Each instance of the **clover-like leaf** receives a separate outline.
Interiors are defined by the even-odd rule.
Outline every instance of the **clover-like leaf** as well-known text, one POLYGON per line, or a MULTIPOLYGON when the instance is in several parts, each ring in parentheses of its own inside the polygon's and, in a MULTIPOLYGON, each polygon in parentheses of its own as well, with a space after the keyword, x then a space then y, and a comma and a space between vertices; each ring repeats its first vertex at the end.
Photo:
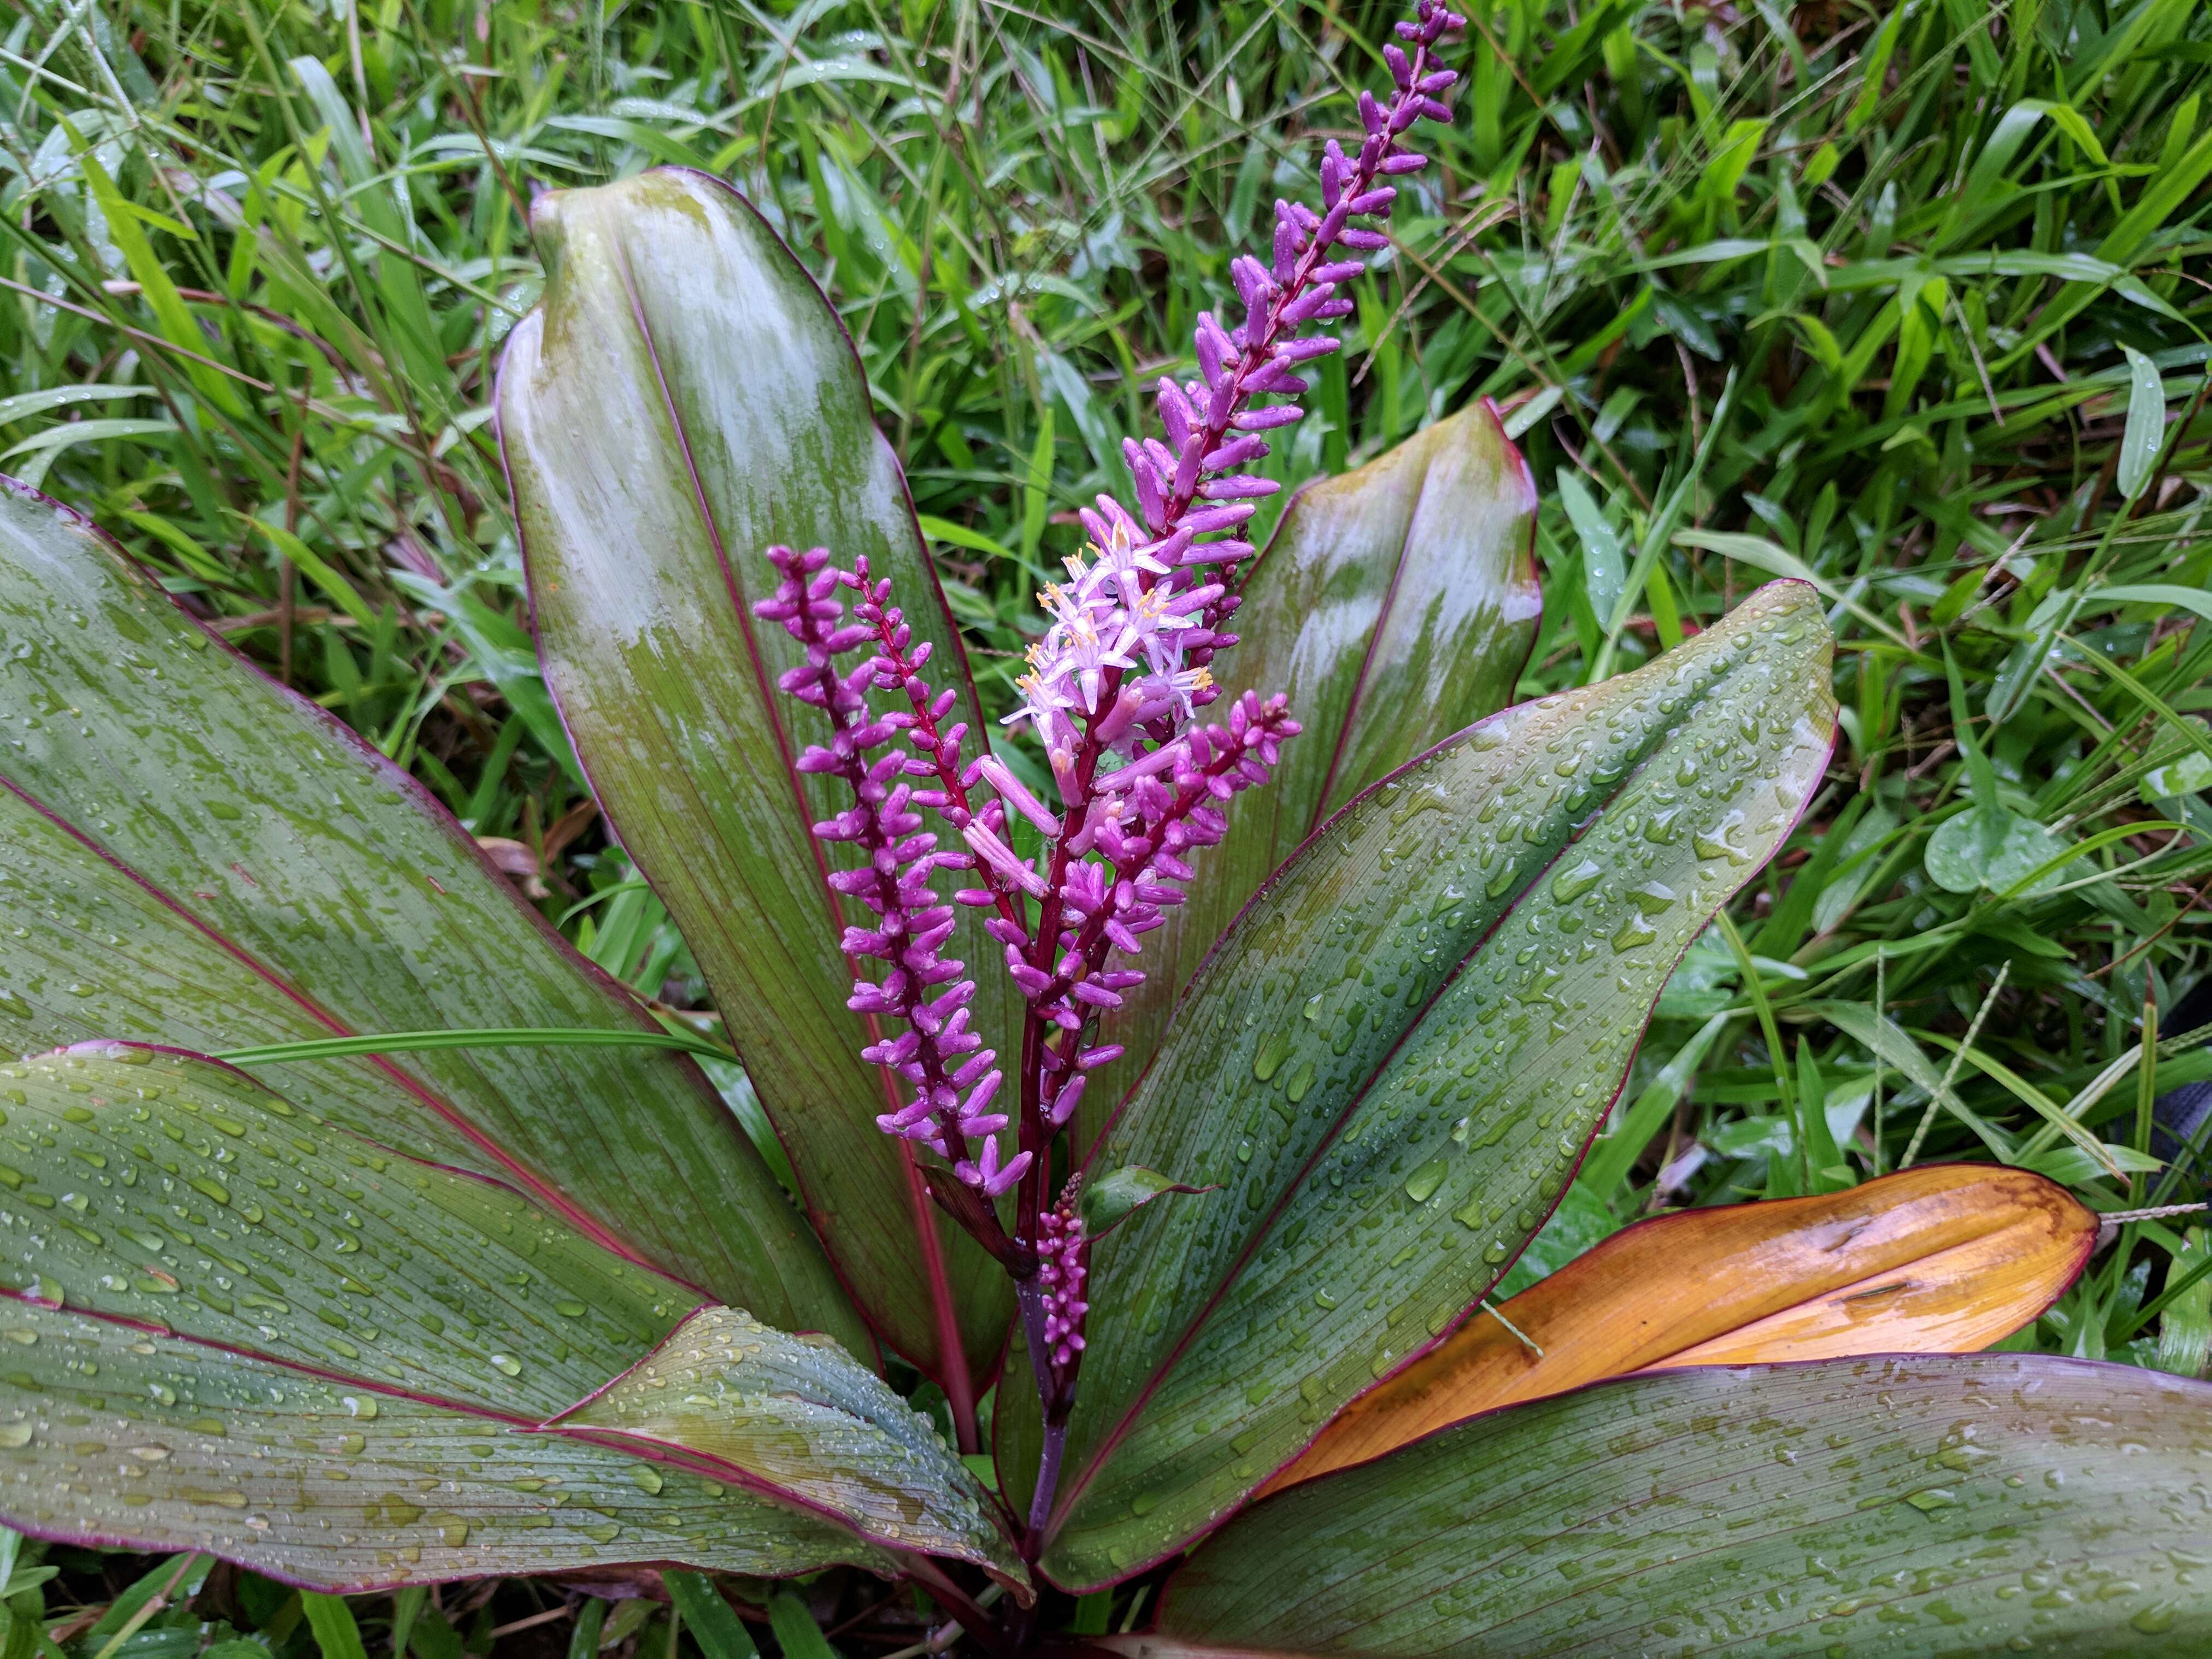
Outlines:
POLYGON ((2075 1279, 2098 1238, 2099 1218, 2054 1183, 2025 1170, 1984 1165, 1926 1165, 1829 1194, 1679 1212, 1620 1231, 1486 1316, 1474 1315, 1445 1342, 1347 1407, 1264 1494, 1389 1452, 1455 1420, 1647 1368, 1790 1361, 1875 1353, 1973 1352, 2032 1322, 2075 1279))
MULTIPOLYGON (((750 607, 775 587, 766 547, 827 545, 843 565, 862 556, 896 587, 940 687, 957 688, 971 726, 982 720, 893 455, 872 422, 866 378, 840 320, 795 258, 742 197, 706 175, 663 168, 605 187, 541 196, 532 222, 550 274, 544 304, 509 335, 496 401, 546 679, 607 817, 691 945, 792 1164, 808 1212, 865 1314, 890 1344, 968 1400, 995 1358, 1012 1300, 995 1264, 930 1202, 908 1142, 881 1134, 873 1118, 894 1105, 884 1073, 859 1058, 869 1030, 845 1006, 855 970, 839 948, 846 913, 809 826, 840 807, 831 784, 795 769, 817 715, 777 694, 775 678, 801 657, 782 629, 757 624, 750 607)), ((977 1030, 1011 1060, 1018 995, 1001 974, 987 973, 972 1012, 977 1030)), ((988 968, 1002 954, 966 914, 946 953, 988 968)))
POLYGON ((2197 1656, 2212 1642, 2212 1589, 2203 1571, 2206 1483, 2212 1475, 2212 1387, 2136 1369, 2033 1354, 1827 1360, 1799 1365, 1693 1370, 1620 1380, 1484 1416, 1260 1504, 1200 1548, 1165 1588, 1154 1635, 1102 1639, 1132 1659, 1307 1653, 1389 1659, 1519 1659, 1519 1656, 1741 1651, 1868 1655, 2038 1651, 2075 1655, 2197 1656))
POLYGON ((1186 1545, 1299 1451, 1340 1407, 1434 1344, 1496 1280, 1556 1202, 1622 1079, 1657 991, 1708 918, 1781 842, 1824 767, 1832 735, 1826 626, 1812 589, 1778 582, 1666 658, 1617 680, 1515 708, 1469 729, 1358 799, 1264 890, 1221 944, 1180 1006, 1163 1050, 1092 1158, 1097 1168, 1138 1164, 1224 1188, 1202 1202, 1151 1206, 1096 1248, 1091 1257, 1090 1344, 1043 1567, 1067 1588, 1106 1583, 1186 1545))
POLYGON ((1942 821, 1929 836, 1923 860, 1929 878, 1947 891, 1968 894, 1982 889, 2002 892, 2039 871, 2045 872, 2025 890, 2033 896, 2068 880, 2066 866, 2045 869, 2063 857, 2068 844, 2047 829, 1998 805, 1988 808, 1971 807, 1942 821))
POLYGON ((106 1542, 205 1549, 309 1583, 357 1588, 419 1579, 654 1560, 775 1574, 842 1562, 894 1571, 916 1550, 974 1561, 1024 1590, 1027 1582, 966 1470, 933 1429, 830 1337, 785 1334, 616 1255, 511 1189, 477 1176, 395 1154, 275 1096, 238 1069, 171 1051, 101 1042, 0 1066, 0 1283, 21 1300, 0 1310, 0 1339, 16 1345, 0 1374, 0 1515, 15 1525, 106 1542), (654 1410, 682 1418, 684 1436, 654 1432, 654 1410), (726 1373, 697 1376, 700 1353, 729 1362, 726 1373))
POLYGON ((1229 834, 1206 854, 1200 880, 1146 942, 1146 980, 1107 1023, 1109 1036, 1127 1047, 1131 1057, 1101 1074, 1085 1103, 1085 1145, 1156 1046, 1178 996, 1212 945, 1266 879, 1345 801, 1405 761, 1507 703, 1532 646, 1541 602, 1532 556, 1537 496, 1525 463, 1486 400, 1432 425, 1364 467, 1303 489, 1287 507, 1271 542, 1244 581, 1234 625, 1241 643, 1216 665, 1235 688, 1285 694, 1304 734, 1286 746, 1267 788, 1243 792, 1228 805, 1229 834))
MULTIPOLYGON (((653 1024, 631 995, 581 959, 527 906, 419 785, 325 712, 267 679, 204 629, 79 515, 11 483, 0 495, 0 707, 14 738, 0 750, 0 892, 18 924, 0 931, 0 1047, 16 1054, 96 1037, 131 1038, 219 1051, 358 1033, 528 1027, 634 1033, 653 1024)), ((823 1328, 862 1348, 865 1331, 758 1154, 690 1060, 632 1048, 489 1047, 271 1065, 264 1075, 303 1109, 398 1149, 500 1176, 602 1243, 792 1328, 823 1328)))

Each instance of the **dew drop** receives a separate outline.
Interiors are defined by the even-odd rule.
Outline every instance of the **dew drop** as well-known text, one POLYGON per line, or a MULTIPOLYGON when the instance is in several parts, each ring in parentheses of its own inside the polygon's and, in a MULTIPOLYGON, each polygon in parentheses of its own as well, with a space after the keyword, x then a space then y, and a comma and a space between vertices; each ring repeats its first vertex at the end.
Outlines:
POLYGON ((1432 1158, 1417 1168, 1407 1178, 1405 1183, 1405 1190, 1408 1198, 1416 1203, 1425 1202, 1431 1197, 1442 1182, 1449 1168, 1443 1158, 1432 1158))
POLYGON ((1625 952, 1654 942, 1657 936, 1656 929, 1650 921, 1640 912, 1635 912, 1612 938, 1612 945, 1617 953, 1625 952))

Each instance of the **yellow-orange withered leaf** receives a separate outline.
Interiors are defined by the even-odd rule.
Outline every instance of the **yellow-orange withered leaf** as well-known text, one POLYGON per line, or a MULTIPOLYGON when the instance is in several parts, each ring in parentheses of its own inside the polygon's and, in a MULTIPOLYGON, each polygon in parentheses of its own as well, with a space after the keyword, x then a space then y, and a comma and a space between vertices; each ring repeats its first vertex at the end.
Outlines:
POLYGON ((1679 1212, 1632 1226, 1502 1305, 1503 1320, 1482 1311, 1416 1364, 1349 1406, 1261 1495, 1380 1455, 1473 1414, 1639 1370, 1821 1358, 1874 1353, 1974 1352, 2026 1325, 2062 1293, 2086 1262, 2097 1237, 2098 1218, 2053 1182, 2024 1170, 1987 1165, 1933 1165, 1890 1176, 1838 1194, 1679 1212))

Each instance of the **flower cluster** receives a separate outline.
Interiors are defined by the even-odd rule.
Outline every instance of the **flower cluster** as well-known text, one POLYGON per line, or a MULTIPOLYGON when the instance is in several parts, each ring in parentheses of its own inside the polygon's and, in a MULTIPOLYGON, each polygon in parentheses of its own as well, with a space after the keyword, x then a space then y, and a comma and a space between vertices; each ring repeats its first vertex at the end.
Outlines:
POLYGON ((1073 1185, 1055 1206, 1041 1216, 1036 1249, 1040 1260, 1038 1279, 1042 1290, 1044 1361, 1054 1372, 1066 1372, 1085 1345, 1082 1325, 1088 1304, 1082 1299, 1087 1269, 1084 1224, 1075 1205, 1073 1185))
MULTIPOLYGON (((1226 601, 1219 581, 1178 591, 1159 581, 1179 568, 1162 561, 1160 547, 1137 545, 1132 522, 1109 497, 1103 500, 1116 515, 1109 524, 1094 513, 1093 561, 1077 556, 1064 561, 1070 581, 1045 585, 1038 601, 1054 619, 1043 640, 1029 649, 1030 672, 1016 679, 1024 701, 1005 723, 1030 720, 1043 746, 1063 801, 1082 793, 1073 770, 1084 736, 1125 756, 1158 720, 1185 721, 1214 690, 1207 668, 1187 666, 1188 653, 1224 641, 1200 620, 1206 607, 1226 601), (1108 706, 1109 678, 1120 680, 1108 706)), ((1040 819, 1057 823, 1040 808, 1040 819)))
MULTIPOLYGON (((875 913, 876 925, 847 929, 846 951, 888 964, 881 982, 858 981, 851 1006, 905 1024, 865 1051, 906 1080, 912 1099, 878 1122, 944 1157, 968 1185, 994 1197, 1020 1182, 1015 1261, 1037 1262, 1024 1295, 1047 1298, 1054 1365, 1070 1365, 1080 1350, 1081 1228, 1070 1209, 1044 1210, 1041 1190, 1054 1135, 1080 1103, 1087 1075, 1122 1053, 1089 1030, 1146 977, 1130 962, 1194 875, 1190 857, 1227 833, 1226 804, 1238 791, 1264 782, 1297 726, 1282 699, 1242 694, 1218 725, 1195 722, 1221 696, 1209 665, 1235 641, 1236 567, 1255 551, 1243 529, 1278 483, 1248 470, 1270 453, 1266 434, 1301 419, 1302 368, 1339 349, 1334 337, 1299 331, 1352 311, 1341 289, 1382 248, 1399 179, 1426 165, 1402 140, 1419 120, 1449 118, 1443 99, 1456 76, 1433 66, 1437 42, 1465 22, 1437 0, 1420 0, 1385 54, 1395 86, 1387 103, 1363 94, 1358 148, 1325 147, 1320 209, 1279 201, 1271 261, 1240 257, 1231 267, 1243 313, 1231 324, 1201 313, 1194 343, 1199 378, 1157 386, 1163 435, 1125 446, 1136 510, 1105 495, 1080 514, 1091 544, 1039 597, 1051 621, 1030 656, 1010 724, 1029 723, 1042 747, 1051 787, 1041 793, 994 753, 963 763, 954 692, 934 693, 921 672, 929 657, 862 561, 849 574, 828 568, 826 553, 771 550, 785 580, 759 614, 782 623, 807 648, 806 665, 783 677, 785 688, 830 715, 832 743, 807 750, 801 769, 846 777, 855 804, 816 828, 825 839, 856 844, 864 862, 831 880, 875 913), (928 886, 940 868, 973 872, 954 899, 992 912, 985 924, 1028 1004, 1017 1079, 1019 1150, 1002 1155, 996 1057, 967 1026, 974 982, 939 953, 956 914, 928 886), (1017 816, 1044 839, 1042 856, 1023 858, 1007 831, 1017 816), (921 825, 924 809, 937 812, 962 843, 945 849, 921 825), (904 708, 875 715, 869 690, 903 696, 904 708), (841 672, 835 659, 872 642, 859 668, 841 672), (859 593, 850 624, 836 592, 841 585, 859 593)), ((992 1211, 956 1207, 982 1234, 997 1231, 992 1211)))
POLYGON ((1272 263, 1242 255, 1231 266, 1244 317, 1227 328, 1212 312, 1200 313, 1194 343, 1200 380, 1158 382, 1158 408, 1166 440, 1124 441, 1139 513, 1103 495, 1080 515, 1097 551, 1097 565, 1076 574, 1075 589, 1044 595, 1055 622, 1019 684, 1025 702, 1013 718, 1035 721, 1066 800, 1079 749, 1070 717, 1079 708, 1087 718, 1091 741, 1118 745, 1158 712, 1203 704, 1212 686, 1206 665, 1236 637, 1219 629, 1237 606, 1229 573, 1255 550, 1237 532, 1279 484, 1245 470, 1271 453, 1264 433, 1297 422, 1304 413, 1294 399, 1310 389, 1300 368, 1340 349, 1336 337, 1297 331, 1350 314, 1355 305, 1339 289, 1365 270, 1361 258, 1389 245, 1378 223, 1390 216, 1398 187, 1383 180, 1419 172, 1427 161, 1402 138, 1421 119, 1449 120, 1445 98, 1457 75, 1432 67, 1434 46, 1466 21, 1437 0, 1419 0, 1415 18, 1395 26, 1407 45, 1384 47, 1395 88, 1387 105, 1363 92, 1358 106, 1365 137, 1353 154, 1328 141, 1320 170, 1322 210, 1278 199, 1272 263), (1120 684, 1124 674, 1139 676, 1132 690, 1120 684), (1255 407, 1258 397, 1287 399, 1255 407))
POLYGON ((957 694, 949 690, 933 698, 919 672, 930 653, 927 641, 905 658, 909 634, 884 583, 870 583, 865 557, 852 574, 830 568, 823 548, 799 553, 779 545, 767 553, 783 577, 775 595, 754 607, 761 618, 779 623, 805 647, 805 661, 781 676, 781 689, 829 716, 832 741, 808 746, 796 762, 800 773, 841 775, 852 788, 854 805, 812 827, 819 839, 854 846, 865 862, 829 875, 833 890, 859 900, 878 918, 874 927, 847 926, 841 946, 849 956, 885 962, 890 969, 879 982, 857 978, 848 1005, 863 1015, 896 1017, 907 1029, 870 1043, 863 1058, 893 1069, 908 1085, 910 1101, 877 1121, 884 1131, 922 1143, 954 1164, 959 1178, 994 1195, 1017 1182, 1031 1160, 1025 1152, 1002 1164, 997 1134, 1009 1120, 991 1108, 1002 1079, 993 1052, 968 1026, 975 984, 959 961, 939 954, 956 921, 928 884, 936 868, 967 865, 964 854, 941 851, 917 807, 947 805, 939 791, 915 791, 902 775, 935 773, 933 762, 894 751, 869 759, 903 732, 916 746, 957 745, 961 730, 935 732, 957 694), (873 716, 866 696, 869 687, 908 691, 915 710, 873 716), (840 671, 836 659, 873 641, 880 648, 850 671, 840 671), (859 622, 846 623, 840 586, 860 591, 859 622), (968 1141, 981 1139, 980 1156, 969 1157, 968 1141))
MULTIPOLYGON (((1054 1037, 1038 1046, 1036 1095, 1043 1127, 1055 1128, 1067 1121, 1082 1098, 1088 1073, 1121 1055, 1119 1044, 1085 1044, 1082 1035, 1091 1016, 1116 1008, 1146 976, 1133 966, 1107 966, 1112 952, 1133 957, 1141 950, 1141 936, 1164 925, 1163 909, 1183 902, 1182 886, 1194 876, 1188 855, 1221 841, 1228 827, 1224 805, 1236 793, 1266 781, 1279 755, 1279 744, 1300 731, 1280 696, 1264 701, 1249 690, 1231 704, 1227 724, 1184 729, 1095 781, 1077 823, 1072 818, 1054 848, 1038 927, 1033 933, 994 917, 987 927, 1006 945, 1008 971, 1054 1037)), ((1001 846, 986 856, 1015 861, 1001 846)), ((984 896, 965 890, 957 896, 973 903, 984 896)), ((984 841, 971 824, 971 845, 984 841)), ((978 772, 996 784, 993 769, 978 772)))

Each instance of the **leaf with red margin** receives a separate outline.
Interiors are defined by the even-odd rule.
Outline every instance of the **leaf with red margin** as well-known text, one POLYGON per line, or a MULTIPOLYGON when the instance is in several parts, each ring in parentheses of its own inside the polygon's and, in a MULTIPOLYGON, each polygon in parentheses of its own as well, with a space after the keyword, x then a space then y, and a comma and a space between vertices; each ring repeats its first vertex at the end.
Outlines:
POLYGON ((701 1310, 634 1369, 549 1425, 554 1431, 666 1459, 711 1476, 762 1483, 770 1490, 803 1493, 810 1505, 867 1534, 937 1557, 975 1563, 1012 1588, 1025 1592, 1029 1578, 968 1473, 927 1419, 822 1340, 787 1336, 726 1307, 701 1310))
POLYGON ((70 1310, 0 1311, 15 1350, 0 1379, 0 1516, 31 1528, 138 1546, 203 1548, 311 1583, 351 1586, 663 1559, 751 1572, 789 1573, 840 1560, 889 1571, 917 1550, 970 1561, 1027 1585, 971 1476, 930 1425, 829 1337, 787 1335, 621 1259, 497 1182, 387 1152, 275 1097, 240 1071, 197 1057, 111 1042, 0 1066, 0 1237, 15 1295, 70 1310), (704 1480, 665 1472, 672 1449, 638 1439, 588 1449, 562 1420, 581 1401, 620 1399, 642 1373, 689 1356, 705 1340, 747 1366, 746 1388, 692 1382, 687 1409, 716 1454, 704 1480), (69 1419, 82 1405, 112 1442, 69 1419))
POLYGON ((1229 834, 1201 856, 1200 878, 1145 942, 1146 981, 1104 1024, 1104 1036, 1127 1047, 1128 1057, 1096 1076, 1086 1096, 1078 1145, 1086 1146, 1158 1045, 1178 997, 1207 951, 1259 888, 1330 815, 1385 773, 1509 702, 1534 641, 1541 602, 1532 551, 1538 498, 1525 462, 1485 400, 1430 427, 1363 467, 1304 489, 1292 499, 1263 556, 1243 582, 1233 625, 1241 642, 1214 665, 1233 689, 1285 694, 1302 728, 1264 788, 1244 791, 1228 805, 1229 834))
POLYGON ((0 1511, 10 1526, 37 1536, 108 1548, 207 1550, 303 1588, 353 1593, 409 1584, 667 1562, 777 1577, 845 1562, 889 1575, 901 1565, 896 1553, 802 1509, 576 1438, 518 1433, 513 1423, 369 1389, 72 1312, 19 1304, 0 1305, 0 1338, 10 1342, 0 1389, 0 1511))
MULTIPOLYGON (((886 1341, 944 1382, 962 1419, 997 1354, 1012 1297, 999 1267, 928 1200, 908 1143, 882 1135, 873 1120, 896 1102, 885 1073, 859 1058, 870 1026, 845 1006, 855 970, 839 949, 843 917, 810 824, 842 807, 842 782, 797 774, 795 755, 829 733, 823 717, 777 691, 776 676, 802 660, 797 643, 750 611, 776 585, 766 547, 826 545, 842 566, 865 555, 934 650, 930 677, 961 697, 959 719, 982 721, 893 455, 873 424, 865 376, 840 321, 796 259, 740 196, 702 174, 660 169, 606 187, 541 196, 532 221, 550 273, 544 304, 509 335, 496 403, 547 681, 608 818, 690 944, 791 1161, 808 1211, 854 1297, 886 1341)), ((1011 1061, 1018 1000, 976 918, 965 911, 946 952, 980 970, 973 1022, 986 1041, 1011 1061)))
POLYGON ((1148 1207, 1092 1251, 1088 1349, 1042 1566, 1069 1589, 1112 1581, 1188 1545, 1297 1453, 1344 1405, 1431 1346, 1502 1273, 1555 1204, 1627 1069, 1657 991, 1705 921, 1780 844, 1821 774, 1833 736, 1827 626, 1810 587, 1778 582, 1678 650, 1633 674, 1507 710, 1454 738, 1357 799, 1273 880, 1218 947, 1178 1010, 1164 1049, 1091 1159, 1097 1168, 1140 1164, 1224 1189, 1202 1201, 1148 1207))
POLYGON ((1200 1548, 1167 1584, 1154 1634, 1093 1639, 1133 1659, 1306 1653, 1394 1659, 1520 1659, 1538 1655, 1754 1652, 1869 1656, 2021 1651, 2191 1659, 2212 1648, 2212 1583, 2203 1570, 2212 1455, 2212 1386, 2130 1367, 2033 1354, 1853 1359, 1674 1372, 1618 1380, 1482 1416, 1258 1504, 1200 1548))
MULTIPOLYGON (((79 515, 11 483, 0 496, 0 708, 14 738, 0 749, 0 893, 18 925, 0 930, 0 1045, 17 1053, 104 1036, 224 1049, 352 1033, 516 1026, 633 1031, 653 1025, 634 998, 569 950, 414 781, 323 711, 271 682, 219 642, 79 515)), ((265 1076, 312 1112, 401 1150, 500 1176, 605 1244, 792 1328, 827 1329, 864 1352, 867 1336, 759 1155, 690 1060, 636 1048, 484 1048, 268 1066, 265 1076)))

